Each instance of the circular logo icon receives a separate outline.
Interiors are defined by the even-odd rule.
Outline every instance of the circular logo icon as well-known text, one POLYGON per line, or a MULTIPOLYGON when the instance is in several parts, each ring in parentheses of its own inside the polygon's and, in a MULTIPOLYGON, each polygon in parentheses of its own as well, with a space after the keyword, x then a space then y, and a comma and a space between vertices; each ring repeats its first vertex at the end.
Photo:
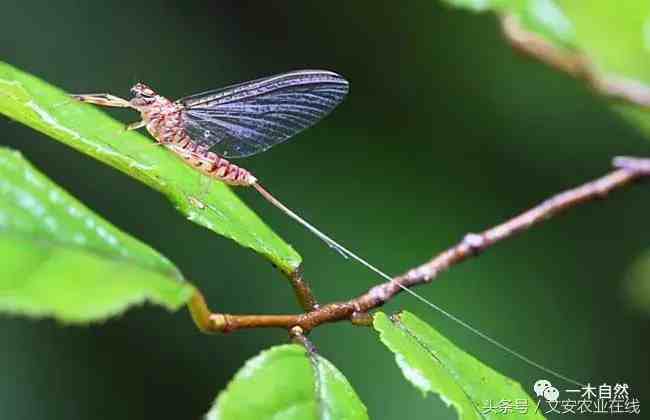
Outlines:
POLYGON ((553 386, 552 385, 548 380, 541 379, 541 380, 536 381, 534 385, 534 390, 535 394, 539 397, 542 397, 545 389, 546 389, 553 386))

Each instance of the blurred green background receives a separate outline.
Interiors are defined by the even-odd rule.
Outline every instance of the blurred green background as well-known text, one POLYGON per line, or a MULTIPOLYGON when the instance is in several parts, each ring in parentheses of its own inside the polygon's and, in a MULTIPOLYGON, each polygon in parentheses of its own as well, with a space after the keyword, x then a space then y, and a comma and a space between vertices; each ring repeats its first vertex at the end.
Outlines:
MULTIPOLYGON (((650 144, 580 83, 514 54, 503 41, 495 17, 450 10, 433 1, 384 4, 364 2, 139 2, 128 7, 117 3, 4 1, 1 9, 0 58, 72 92, 109 92, 126 97, 133 82, 143 81, 171 98, 292 69, 321 68, 337 71, 351 80, 351 96, 330 117, 291 142, 240 163, 254 172, 275 195, 346 245, 394 274, 421 263, 467 234, 493 225, 554 193, 604 173, 615 154, 647 155, 650 144)), ((442 275, 438 281, 417 291, 470 323, 538 361, 586 383, 627 382, 644 410, 650 385, 647 349, 649 319, 629 307, 621 287, 632 262, 647 248, 649 194, 645 186, 635 186, 604 201, 579 208, 442 275)), ((199 418, 244 361, 268 346, 287 340, 284 332, 259 330, 207 337, 196 330, 185 310, 172 314, 150 306, 129 311, 122 317, 90 328, 66 327, 53 322, 0 318, 0 419, 86 419, 199 418)), ((16 123, 0 120, 0 143, 21 150, 41 170, 108 220, 162 252, 202 289, 214 309, 230 312, 286 313, 298 310, 285 279, 262 258, 185 220, 160 195, 120 173, 16 123)), ((390 354, 370 330, 339 324, 321 327, 311 335, 323 355, 344 372, 375 419, 456 418, 436 397, 425 398, 403 379, 390 354)), ((240 190, 240 196, 303 255, 306 276, 322 301, 350 298, 379 281, 370 273, 341 258, 250 191, 240 190)), ((545 377, 562 389, 571 387, 505 354, 407 296, 399 296, 386 310, 410 309, 474 355, 531 390, 532 382, 545 377)), ((111 114, 129 123, 138 115, 119 109, 111 114)))

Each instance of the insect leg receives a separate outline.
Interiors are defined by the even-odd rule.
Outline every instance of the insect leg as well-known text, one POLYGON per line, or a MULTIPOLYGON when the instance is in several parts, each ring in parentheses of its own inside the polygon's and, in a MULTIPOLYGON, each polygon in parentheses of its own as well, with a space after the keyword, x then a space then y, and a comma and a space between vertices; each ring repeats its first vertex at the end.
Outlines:
POLYGON ((73 98, 82 102, 90 103, 103 106, 116 107, 131 107, 129 101, 107 93, 99 93, 97 94, 79 94, 69 95, 73 98))
POLYGON ((145 126, 146 124, 146 122, 144 120, 136 122, 132 123, 131 123, 126 126, 126 130, 130 131, 132 130, 136 130, 145 126))

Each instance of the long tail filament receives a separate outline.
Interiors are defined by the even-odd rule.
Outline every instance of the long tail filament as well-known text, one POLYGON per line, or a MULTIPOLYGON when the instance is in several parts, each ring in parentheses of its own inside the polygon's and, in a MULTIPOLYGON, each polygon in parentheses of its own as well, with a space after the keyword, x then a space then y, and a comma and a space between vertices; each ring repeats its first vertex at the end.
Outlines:
MULTIPOLYGON (((437 311, 445 316, 491 344, 499 348, 529 365, 574 385, 585 386, 578 381, 570 378, 538 363, 505 345, 474 327, 430 301, 421 295, 397 282, 396 284, 403 290, 416 298, 431 308, 437 311)), ((341 245, 309 223, 279 201, 258 183, 254 183, 253 186, 263 197, 290 217, 295 220, 327 244, 330 247, 335 250, 345 258, 351 258, 388 281, 393 281, 392 277, 341 245)))

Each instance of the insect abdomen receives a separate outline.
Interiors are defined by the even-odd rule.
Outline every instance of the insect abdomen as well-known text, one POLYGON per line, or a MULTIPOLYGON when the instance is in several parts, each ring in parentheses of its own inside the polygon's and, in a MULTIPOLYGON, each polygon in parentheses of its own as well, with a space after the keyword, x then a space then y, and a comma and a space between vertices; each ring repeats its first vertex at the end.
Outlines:
POLYGON ((258 181, 250 172, 234 164, 212 152, 197 149, 195 144, 189 145, 189 147, 184 147, 179 144, 166 144, 166 147, 183 158, 189 164, 210 177, 220 180, 230 185, 245 186, 249 186, 254 184, 258 181))
POLYGON ((234 164, 201 146, 193 141, 190 136, 186 133, 182 123, 182 106, 177 103, 172 102, 161 96, 156 96, 155 102, 141 110, 142 117, 147 123, 146 128, 154 138, 170 150, 182 157, 187 163, 209 176, 220 180, 230 185, 249 186, 256 183, 257 179, 248 171, 234 164))

